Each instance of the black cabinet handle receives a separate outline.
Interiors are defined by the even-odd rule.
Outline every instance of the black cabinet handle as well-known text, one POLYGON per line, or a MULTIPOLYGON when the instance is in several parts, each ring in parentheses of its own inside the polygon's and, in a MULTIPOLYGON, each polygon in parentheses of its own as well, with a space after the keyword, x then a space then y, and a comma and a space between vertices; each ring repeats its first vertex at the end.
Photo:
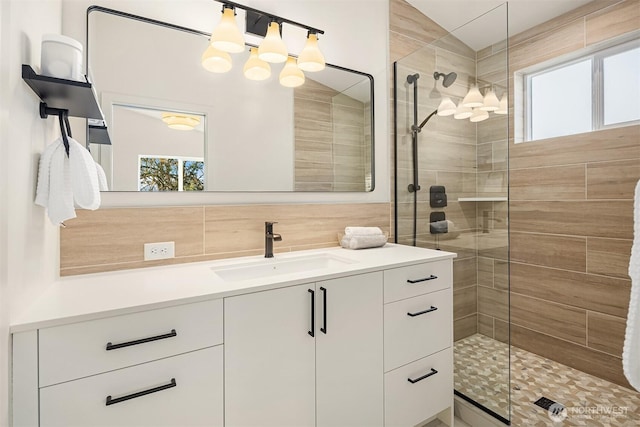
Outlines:
POLYGON ((171 388, 176 387, 177 385, 175 378, 172 378, 169 384, 167 384, 149 389, 142 391, 134 393, 113 399, 112 396, 106 396, 106 406, 108 406, 119 403, 146 395, 154 393, 171 388))
POLYGON ((434 275, 430 275, 430 276, 423 278, 413 280, 411 279, 407 279, 407 283, 413 284, 426 281, 437 279, 438 277, 434 275))
POLYGON ((107 351, 113 350, 125 347, 136 345, 168 338, 175 337, 178 335, 175 329, 172 329, 170 333, 160 335, 127 342, 116 344, 112 344, 111 342, 107 343, 106 348, 107 351))
POLYGON ((432 312, 437 310, 437 307, 432 306, 428 309, 415 313, 408 312, 407 315, 411 317, 415 317, 420 315, 432 312))
POLYGON ((429 377, 434 375, 438 373, 438 371, 432 368, 431 367, 431 372, 428 373, 418 378, 414 379, 408 378, 408 381, 413 384, 418 382, 429 377))
POLYGON ((319 330, 325 334, 327 333, 327 292, 326 288, 322 287, 320 287, 320 289, 323 293, 323 327, 319 328, 321 329, 319 330))
POLYGON ((311 295, 311 330, 308 331, 308 334, 312 337, 314 337, 315 325, 315 291, 311 289, 308 289, 308 291, 311 295))

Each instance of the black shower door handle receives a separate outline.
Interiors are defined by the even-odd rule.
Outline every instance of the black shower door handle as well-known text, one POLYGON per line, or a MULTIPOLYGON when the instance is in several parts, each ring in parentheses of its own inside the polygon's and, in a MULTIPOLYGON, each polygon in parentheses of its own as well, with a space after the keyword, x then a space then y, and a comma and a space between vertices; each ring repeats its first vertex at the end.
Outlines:
POLYGON ((312 337, 314 337, 315 325, 315 291, 311 289, 308 289, 308 291, 311 295, 311 328, 308 332, 308 334, 312 337))
POLYGON ((170 382, 167 384, 138 392, 127 395, 114 399, 110 395, 106 397, 106 406, 108 406, 119 403, 136 398, 168 389, 171 388, 176 387, 177 385, 175 378, 171 378, 170 382))

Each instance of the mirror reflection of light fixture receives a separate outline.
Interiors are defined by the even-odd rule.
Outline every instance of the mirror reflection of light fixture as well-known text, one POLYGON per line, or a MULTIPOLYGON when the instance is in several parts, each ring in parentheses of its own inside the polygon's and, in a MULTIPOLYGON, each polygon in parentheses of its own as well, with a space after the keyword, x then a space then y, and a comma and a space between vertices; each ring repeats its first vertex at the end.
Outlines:
POLYGON ((258 49, 258 58, 264 61, 274 63, 279 63, 287 61, 288 53, 287 48, 280 35, 280 25, 275 21, 271 21, 270 23, 265 37, 258 49))
POLYGON ((244 38, 238 27, 235 17, 235 8, 227 4, 223 4, 222 13, 222 17, 218 25, 211 34, 211 45, 217 49, 226 52, 237 53, 245 50, 245 45, 244 38))
POLYGON ((438 107, 437 111, 437 115, 440 116, 448 116, 452 115, 456 112, 457 108, 454 102, 448 97, 443 97, 438 107))
POLYGON ((458 106, 454 114, 454 119, 466 119, 471 117, 472 113, 472 109, 468 107, 464 107, 462 104, 462 100, 458 106))
POLYGON ((314 72, 319 71, 325 68, 325 60, 323 55, 318 46, 318 40, 317 33, 308 32, 307 40, 303 49, 298 57, 297 63, 299 68, 304 71, 314 72))
POLYGON ((481 109, 479 108, 473 108, 472 114, 471 114, 470 118, 469 118, 471 122, 479 122, 485 120, 489 118, 489 112, 481 109))
POLYGON ((258 58, 258 49, 253 46, 250 50, 250 54, 249 58, 245 64, 243 69, 244 75, 247 79, 259 81, 260 80, 264 80, 270 77, 271 73, 271 69, 270 64, 258 58))
POLYGON ((286 63, 279 76, 280 84, 286 87, 294 88, 304 84, 305 78, 304 74, 298 67, 294 58, 289 56, 286 63))
POLYGON ((180 113, 176 113, 162 112, 162 120, 169 128, 177 130, 192 130, 200 124, 200 118, 196 116, 185 114, 180 113))
POLYGON ((473 108, 483 106, 484 99, 480 91, 475 84, 468 92, 463 99, 461 104, 465 107, 473 108))
POLYGON ((208 47, 202 55, 201 60, 202 66, 208 71, 216 73, 224 73, 228 71, 232 68, 232 63, 231 56, 226 52, 217 49, 210 45, 208 47))
POLYGON ((500 102, 495 93, 493 89, 489 89, 485 95, 483 101, 483 105, 478 108, 484 111, 494 111, 498 110, 500 106, 500 102))
POLYGON ((508 102, 507 95, 505 92, 499 102, 499 108, 493 112, 496 114, 504 115, 508 114, 508 102))

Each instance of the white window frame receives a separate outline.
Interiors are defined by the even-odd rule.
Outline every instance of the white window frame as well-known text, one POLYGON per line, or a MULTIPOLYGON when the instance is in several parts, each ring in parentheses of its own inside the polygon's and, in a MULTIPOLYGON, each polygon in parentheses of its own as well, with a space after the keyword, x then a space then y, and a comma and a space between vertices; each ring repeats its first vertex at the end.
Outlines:
POLYGON ((575 64, 587 60, 591 60, 592 92, 592 127, 591 131, 621 127, 632 125, 640 124, 640 120, 635 120, 604 125, 604 85, 603 64, 605 58, 633 49, 640 47, 640 38, 613 46, 605 48, 589 54, 585 55, 528 73, 524 73, 524 114, 525 138, 522 142, 535 141, 532 138, 532 120, 531 116, 532 112, 532 101, 531 97, 532 93, 531 81, 533 77, 575 64))
MULTIPOLYGON (((137 181, 138 191, 141 191, 140 180, 140 175, 141 159, 145 158, 160 159, 176 159, 178 162, 178 191, 184 191, 184 162, 189 161, 200 161, 204 163, 206 159, 199 157, 179 156, 171 155, 167 156, 163 155, 138 155, 138 164, 137 169, 138 179, 137 181)), ((206 162, 205 164, 205 171, 206 169, 206 162)))

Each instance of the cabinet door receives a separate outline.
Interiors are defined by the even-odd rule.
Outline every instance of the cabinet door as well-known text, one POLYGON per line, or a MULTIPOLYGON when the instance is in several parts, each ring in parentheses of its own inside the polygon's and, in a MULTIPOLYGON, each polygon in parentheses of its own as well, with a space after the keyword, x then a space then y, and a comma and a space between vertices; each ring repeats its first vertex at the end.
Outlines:
POLYGON ((317 427, 338 427, 351 426, 374 427, 383 425, 383 293, 382 272, 378 272, 319 282, 316 286, 316 371, 317 427), (326 333, 320 329, 326 327, 326 333))
POLYGON ((225 427, 257 426, 266 427, 302 427, 315 425, 315 339, 307 332, 311 330, 312 298, 314 285, 302 285, 227 298, 224 305, 225 353, 225 427))

